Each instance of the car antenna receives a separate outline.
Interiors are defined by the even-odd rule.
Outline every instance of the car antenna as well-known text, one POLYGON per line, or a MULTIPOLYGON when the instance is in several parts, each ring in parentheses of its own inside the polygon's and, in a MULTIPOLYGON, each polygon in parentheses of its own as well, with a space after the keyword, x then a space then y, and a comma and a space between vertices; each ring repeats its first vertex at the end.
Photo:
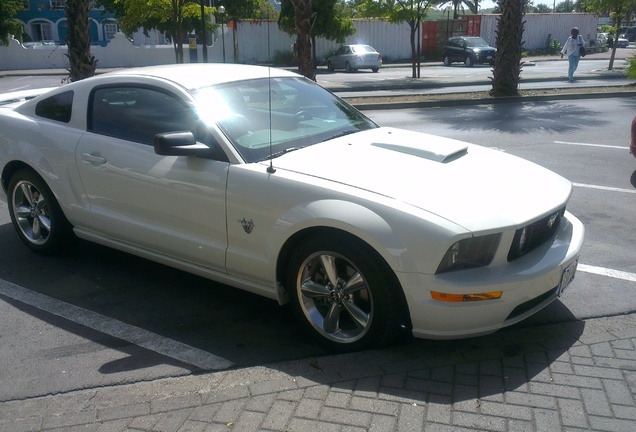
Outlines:
POLYGON ((271 82, 271 67, 268 67, 268 96, 269 118, 269 150, 270 156, 269 160, 270 164, 267 169, 268 174, 274 174, 277 170, 273 167, 272 148, 272 105, 271 82))

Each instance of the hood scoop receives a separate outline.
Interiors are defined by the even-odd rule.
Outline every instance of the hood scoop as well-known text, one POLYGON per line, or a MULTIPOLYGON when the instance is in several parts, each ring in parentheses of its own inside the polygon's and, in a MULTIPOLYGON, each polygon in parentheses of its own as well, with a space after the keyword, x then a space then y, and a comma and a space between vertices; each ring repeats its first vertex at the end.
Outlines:
POLYGON ((417 157, 442 163, 446 163, 456 159, 466 154, 467 154, 468 146, 460 143, 451 145, 448 142, 443 145, 428 144, 425 146, 420 147, 391 143, 373 143, 370 145, 377 147, 417 157))

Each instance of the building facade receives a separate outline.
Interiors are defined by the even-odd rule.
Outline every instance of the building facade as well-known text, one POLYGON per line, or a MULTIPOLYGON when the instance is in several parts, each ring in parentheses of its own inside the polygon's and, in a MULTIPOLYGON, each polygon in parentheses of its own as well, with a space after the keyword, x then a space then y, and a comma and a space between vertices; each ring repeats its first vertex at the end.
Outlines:
MULTIPOLYGON (((62 45, 66 44, 68 32, 68 23, 65 13, 66 0, 23 0, 24 9, 18 12, 17 17, 23 24, 25 36, 25 45, 57 44, 62 45)), ((90 12, 90 32, 92 44, 104 46, 112 39, 119 30, 118 26, 112 14, 108 13, 101 8, 92 8, 90 12)))

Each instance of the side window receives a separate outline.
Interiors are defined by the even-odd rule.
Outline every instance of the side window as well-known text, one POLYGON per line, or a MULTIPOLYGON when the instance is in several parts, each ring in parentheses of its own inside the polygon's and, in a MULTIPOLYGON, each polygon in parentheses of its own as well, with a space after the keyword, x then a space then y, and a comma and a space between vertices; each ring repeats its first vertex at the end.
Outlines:
POLYGON ((60 122, 68 123, 71 119, 73 98, 73 91, 68 91, 52 96, 41 101, 36 105, 35 112, 37 116, 60 122))
POLYGON ((141 87, 113 87, 111 88, 98 88, 92 93, 89 120, 89 131, 96 133, 145 144, 152 145, 157 134, 167 132, 191 130, 199 140, 197 132, 198 119, 196 115, 188 105, 171 94, 156 89, 141 87))

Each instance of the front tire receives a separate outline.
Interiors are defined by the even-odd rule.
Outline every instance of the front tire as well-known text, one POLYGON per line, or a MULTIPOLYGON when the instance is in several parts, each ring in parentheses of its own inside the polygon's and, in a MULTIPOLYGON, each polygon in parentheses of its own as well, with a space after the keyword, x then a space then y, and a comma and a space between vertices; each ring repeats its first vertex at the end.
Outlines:
POLYGON ((451 66, 451 60, 449 56, 444 56, 443 61, 444 66, 448 67, 451 66))
POLYGON ((334 70, 334 69, 333 65, 331 61, 328 61, 327 66, 328 71, 333 72, 334 70))
POLYGON ((474 62, 471 56, 467 56, 465 59, 464 63, 466 67, 473 67, 474 63, 474 62))
POLYGON ((338 352, 348 352, 384 346, 394 339, 407 321, 401 288, 390 268, 377 254, 359 241, 346 236, 338 237, 315 237, 303 242, 295 251, 289 265, 286 286, 291 298, 292 308, 296 317, 308 331, 330 350, 338 352))
POLYGON ((349 62, 346 62, 345 67, 346 72, 348 73, 352 73, 356 71, 356 69, 352 68, 349 62))
POLYGON ((21 169, 11 177, 8 190, 8 204, 11 220, 20 238, 28 247, 37 252, 47 254, 59 252, 65 249, 74 237, 71 226, 62 211, 52 192, 41 178, 31 170, 21 169))

